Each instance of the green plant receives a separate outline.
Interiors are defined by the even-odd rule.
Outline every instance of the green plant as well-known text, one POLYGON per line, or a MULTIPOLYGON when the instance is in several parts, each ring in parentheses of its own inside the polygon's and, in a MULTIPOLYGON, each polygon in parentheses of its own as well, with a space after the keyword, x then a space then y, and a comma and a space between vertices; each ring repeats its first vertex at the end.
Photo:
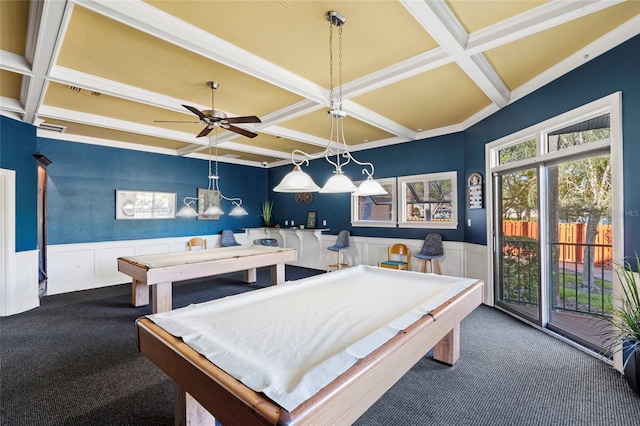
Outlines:
MULTIPOLYGON (((611 309, 612 316, 606 319, 614 326, 611 332, 612 341, 611 348, 619 348, 624 343, 631 345, 627 350, 633 351, 640 347, 640 285, 632 268, 630 263, 626 261, 621 265, 616 268, 616 273, 621 282, 622 292, 621 297, 618 298, 619 304, 611 309)), ((640 272, 640 257, 637 253, 635 257, 637 267, 640 272)))
POLYGON ((265 200, 262 204, 262 211, 261 215, 263 219, 263 223, 266 224, 271 224, 272 218, 273 206, 273 202, 270 200, 265 200))

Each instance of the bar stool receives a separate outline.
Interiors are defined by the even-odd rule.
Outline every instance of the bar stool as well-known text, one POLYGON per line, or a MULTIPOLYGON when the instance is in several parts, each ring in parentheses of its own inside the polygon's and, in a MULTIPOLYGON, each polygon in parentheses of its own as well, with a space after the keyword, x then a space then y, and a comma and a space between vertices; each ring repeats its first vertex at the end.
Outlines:
POLYGON ((442 239, 441 235, 437 233, 432 233, 426 235, 421 251, 413 256, 419 259, 417 270, 419 272, 428 272, 428 264, 432 273, 441 274, 441 270, 439 260, 444 254, 442 239))
POLYGON ((348 230, 343 230, 339 232, 339 233, 335 244, 326 248, 330 251, 327 272, 328 272, 333 268, 338 269, 342 269, 342 267, 350 267, 349 263, 348 258, 346 251, 349 246, 349 237, 350 235, 348 230), (337 258, 336 263, 332 263, 333 255, 334 253, 337 254, 337 258))

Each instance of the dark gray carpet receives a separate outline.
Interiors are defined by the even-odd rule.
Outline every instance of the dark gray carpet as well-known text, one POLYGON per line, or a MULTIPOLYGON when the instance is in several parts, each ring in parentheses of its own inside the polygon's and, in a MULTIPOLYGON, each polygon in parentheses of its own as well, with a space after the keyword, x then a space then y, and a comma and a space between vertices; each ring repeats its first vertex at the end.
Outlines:
MULTIPOLYGON (((481 306, 462 323, 462 357, 456 365, 450 368, 424 358, 358 420, 357 425, 616 425, 640 425, 640 400, 629 388, 617 372, 601 362, 491 308, 481 306)), ((130 285, 118 286, 45 297, 39 309, 0 319, 0 425, 173 425, 173 386, 163 373, 136 352, 134 320, 150 312, 150 307, 134 308, 130 305, 130 285)), ((240 273, 174 285, 174 306, 179 307, 265 286, 269 281, 269 269, 260 269, 257 284, 242 284, 240 273)), ((296 279, 315 274, 319 271, 287 266, 287 279, 296 279)))

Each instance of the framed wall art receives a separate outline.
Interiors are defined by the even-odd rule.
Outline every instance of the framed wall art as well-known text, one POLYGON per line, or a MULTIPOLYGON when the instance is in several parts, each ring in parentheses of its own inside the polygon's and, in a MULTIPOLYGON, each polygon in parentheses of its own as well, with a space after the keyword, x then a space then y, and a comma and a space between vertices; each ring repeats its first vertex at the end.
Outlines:
POLYGON ((307 214, 306 224, 305 227, 309 229, 314 229, 316 228, 317 218, 317 213, 314 211, 309 211, 307 214))
POLYGON ((175 218, 176 210, 176 193, 158 192, 127 190, 116 190, 115 215, 117 220, 154 219, 170 219, 175 218))
POLYGON ((221 198, 219 190, 215 190, 200 188, 198 188, 198 215, 197 220, 220 220, 220 215, 205 215, 204 213, 210 206, 214 205, 220 208, 221 204, 221 198))

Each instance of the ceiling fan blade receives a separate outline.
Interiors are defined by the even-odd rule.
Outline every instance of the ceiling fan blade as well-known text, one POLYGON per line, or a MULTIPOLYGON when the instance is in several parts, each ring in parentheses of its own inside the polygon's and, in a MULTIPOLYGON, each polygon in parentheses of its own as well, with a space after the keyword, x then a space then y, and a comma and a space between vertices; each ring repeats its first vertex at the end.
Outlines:
POLYGON ((222 124, 221 127, 247 137, 249 138, 253 138, 257 136, 257 134, 247 130, 231 125, 226 124, 222 124))
POLYGON ((232 117, 226 118, 224 121, 228 123, 261 123, 261 120, 256 116, 244 116, 240 117, 232 117))
POLYGON ((202 119, 202 120, 207 121, 208 119, 208 117, 201 112, 201 111, 194 107, 188 105, 184 105, 184 103, 182 106, 190 111, 202 119))
POLYGON ((202 137, 208 135, 213 129, 213 127, 206 126, 196 137, 197 138, 202 137))
POLYGON ((196 122, 190 121, 183 121, 165 120, 155 120, 152 122, 161 123, 184 123, 197 124, 202 122, 200 121, 196 122))

